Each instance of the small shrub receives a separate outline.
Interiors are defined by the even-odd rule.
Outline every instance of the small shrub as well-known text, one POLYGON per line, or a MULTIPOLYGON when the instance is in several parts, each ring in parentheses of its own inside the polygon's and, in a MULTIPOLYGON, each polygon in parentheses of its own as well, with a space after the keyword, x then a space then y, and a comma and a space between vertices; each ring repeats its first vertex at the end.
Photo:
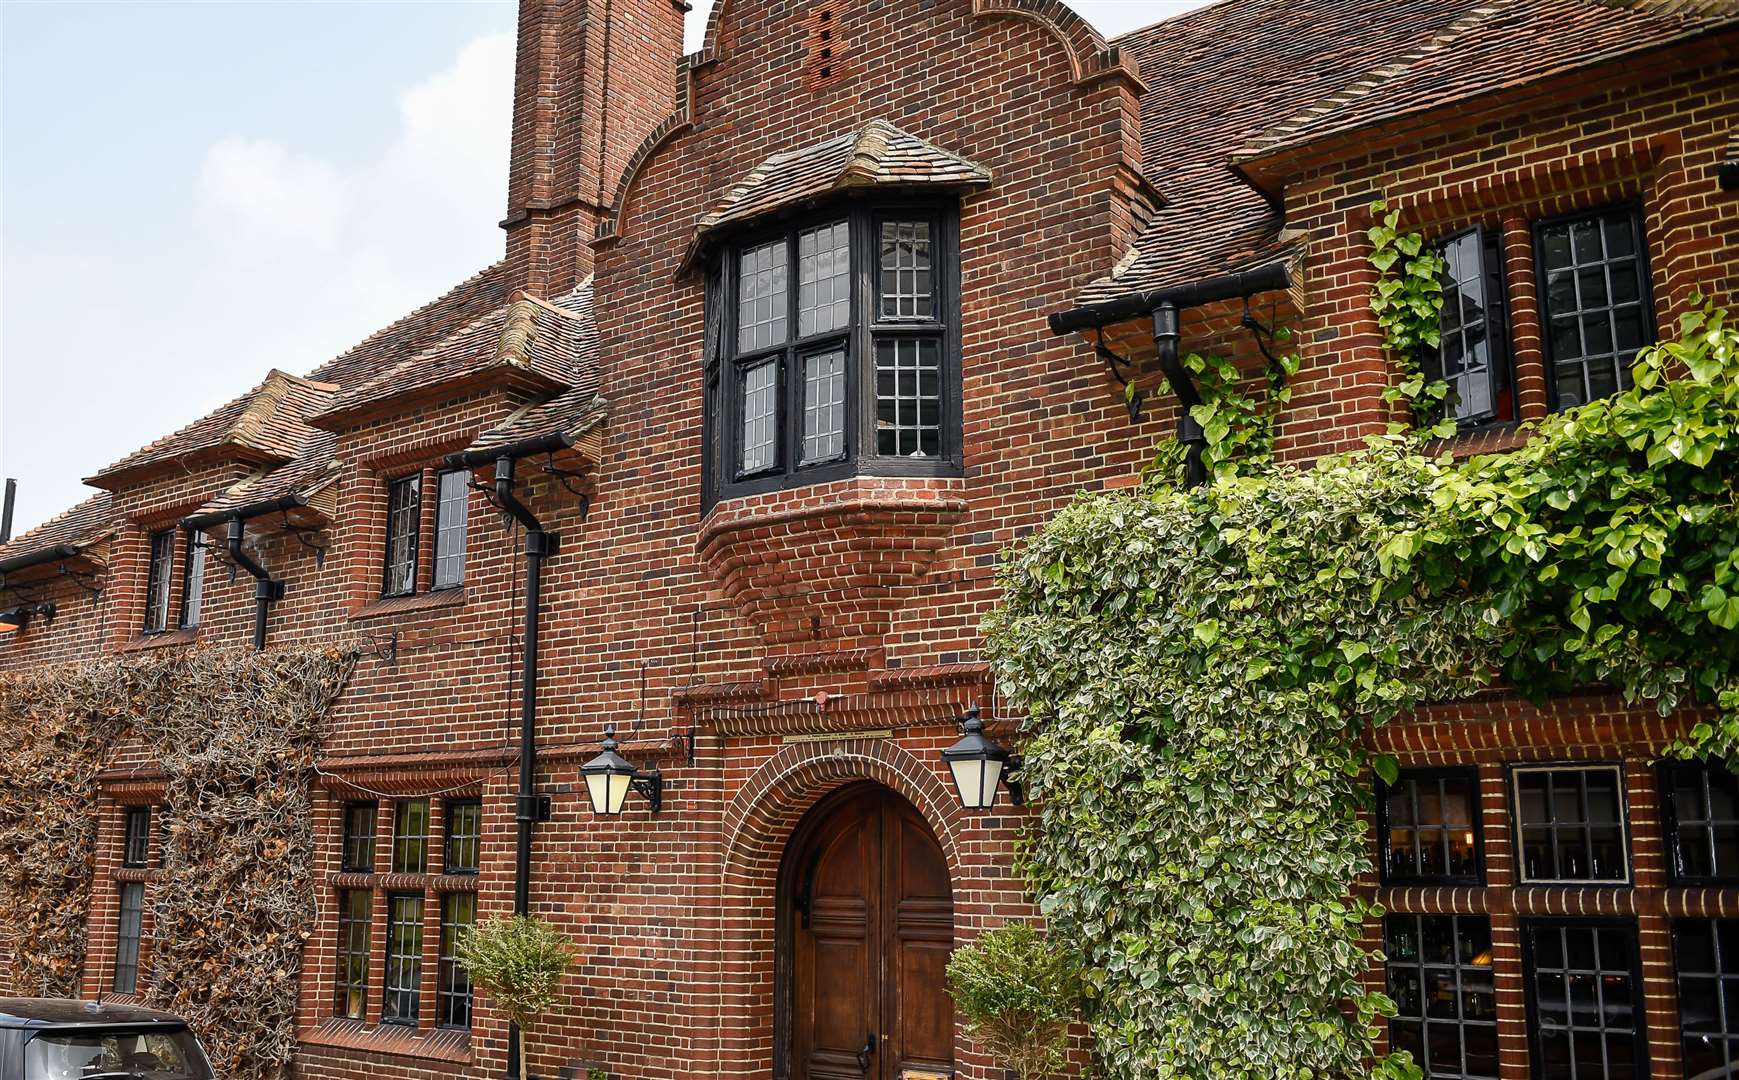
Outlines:
POLYGON ((528 1033, 533 1022, 560 1002, 560 981, 575 961, 568 939, 554 926, 534 916, 499 916, 484 920, 458 941, 457 955, 467 969, 473 984, 483 992, 492 1004, 520 1028, 519 1051, 519 1076, 530 1079, 526 1064, 528 1033))
POLYGON ((1045 1080, 1063 1070, 1069 1025, 1077 1017, 1081 985, 1078 961, 1027 923, 1011 923, 983 934, 953 955, 947 970, 951 995, 964 1018, 968 1035, 1024 1080, 1045 1080))

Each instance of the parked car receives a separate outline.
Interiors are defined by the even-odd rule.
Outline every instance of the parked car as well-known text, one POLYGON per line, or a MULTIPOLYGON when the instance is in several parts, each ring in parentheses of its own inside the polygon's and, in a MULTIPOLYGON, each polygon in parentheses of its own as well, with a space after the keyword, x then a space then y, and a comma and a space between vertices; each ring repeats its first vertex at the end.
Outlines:
POLYGON ((33 998, 0 998, 0 1080, 212 1080, 213 1073, 199 1042, 183 1020, 171 1014, 143 1008, 73 1000, 33 998))

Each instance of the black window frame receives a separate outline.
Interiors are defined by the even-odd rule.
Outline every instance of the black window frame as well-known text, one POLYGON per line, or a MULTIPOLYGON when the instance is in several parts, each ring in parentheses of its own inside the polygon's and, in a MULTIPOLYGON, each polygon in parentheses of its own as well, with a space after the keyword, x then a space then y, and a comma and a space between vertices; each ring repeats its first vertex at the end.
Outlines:
MULTIPOLYGON (((1526 917, 1518 920, 1522 949, 1522 978, 1526 1002, 1531 1076, 1536 1080, 1561 1080, 1544 1073, 1543 1028, 1540 1019, 1538 995, 1538 966, 1536 962, 1534 931, 1541 929, 1614 929, 1629 933, 1628 970, 1632 991, 1632 1044, 1634 1055, 1632 1077, 1641 1078, 1650 1076, 1648 1036, 1639 928, 1634 920, 1564 917, 1526 917)), ((1582 1077, 1572 1063, 1572 1076, 1564 1080, 1600 1080, 1596 1077, 1582 1077)), ((1571 995, 1566 984, 1566 1009, 1571 1008, 1571 995)), ((1602 984, 1596 1000, 1604 1001, 1604 988, 1602 984)), ((1602 967, 1597 972, 1618 971, 1602 967)), ((1572 1031, 1572 1046, 1576 1034, 1572 1031)))
POLYGON ((153 531, 149 537, 144 619, 143 630, 147 635, 167 632, 170 628, 171 589, 173 576, 175 539, 176 529, 171 528, 153 531))
POLYGON ((207 565, 207 546, 201 533, 196 530, 187 530, 184 547, 181 605, 177 623, 179 630, 194 630, 200 626, 203 614, 203 592, 205 573, 207 565))
MULTIPOLYGON (((1673 775, 1685 769, 1699 772, 1699 787, 1707 800, 1710 778, 1715 769, 1722 769, 1734 782, 1739 789, 1739 775, 1727 770, 1716 761, 1665 761, 1657 768, 1658 796, 1664 840, 1667 850, 1667 866, 1669 878, 1677 884, 1704 886, 1739 884, 1739 860, 1735 860, 1731 872, 1706 875, 1685 874, 1680 856, 1682 820, 1676 798, 1677 786, 1673 775)), ((1722 824, 1730 825, 1739 833, 1739 817, 1732 819, 1716 819, 1711 817, 1694 822, 1695 826, 1705 832, 1711 846, 1710 863, 1718 870, 1715 843, 1715 829, 1722 824)))
POLYGON ((345 803, 342 812, 340 856, 340 871, 347 873, 373 873, 378 852, 378 805, 375 801, 354 800, 345 803), (356 829, 360 821, 367 824, 366 832, 356 829), (365 848, 366 858, 358 857, 365 848))
POLYGON ((382 987, 381 1024, 419 1028, 421 1021, 423 955, 426 931, 427 897, 422 891, 395 891, 387 893, 386 948, 382 987), (414 947, 400 951, 396 931, 405 927, 414 928, 414 947), (402 917, 400 904, 415 905, 415 917, 402 917))
POLYGON ((416 594, 419 580, 420 540, 422 509, 422 475, 420 471, 388 480, 386 487, 386 511, 381 596, 386 599, 416 594), (407 515, 411 523, 408 546, 408 571, 403 588, 394 589, 394 574, 397 561, 394 557, 395 535, 395 524, 407 515), (407 487, 412 491, 410 505, 400 508, 397 504, 397 492, 407 487))
POLYGON ((732 237, 715 252, 707 275, 705 451, 702 507, 708 509, 719 500, 800 487, 858 475, 893 476, 959 476, 963 471, 959 210, 956 200, 848 199, 732 237), (936 458, 916 459, 877 454, 875 341, 896 337, 926 337, 939 341, 940 431, 936 458), (851 317, 846 327, 803 336, 799 327, 799 237, 804 231, 847 220, 851 246, 851 317), (932 238, 932 318, 882 318, 879 311, 880 227, 886 220, 927 222, 932 238), (787 247, 787 337, 783 343, 745 351, 739 349, 738 320, 740 254, 782 239, 787 247), (844 352, 846 372, 844 449, 840 457, 808 465, 801 464, 803 408, 801 365, 805 358, 834 351, 835 346, 844 352), (741 476, 742 374, 771 359, 777 363, 775 468, 741 476))
POLYGON ((434 544, 429 591, 433 592, 464 588, 465 582, 467 547, 469 534, 468 505, 470 494, 471 470, 463 468, 440 470, 435 477, 434 544), (443 554, 443 541, 450 537, 457 533, 457 549, 443 554), (449 521, 443 518, 450 500, 457 508, 457 520, 449 521), (457 574, 449 580, 443 579, 443 565, 453 565, 456 560, 457 574), (457 497, 449 500, 447 485, 455 477, 459 486, 457 497))
MULTIPOLYGON (((1479 413, 1463 415, 1461 398, 1454 391, 1454 383, 1445 376, 1443 354, 1448 344, 1447 334, 1443 337, 1437 350, 1427 350, 1423 364, 1428 380, 1449 380, 1450 392, 1443 404, 1443 416, 1454 419, 1459 429, 1470 430, 1491 425, 1516 423, 1517 413, 1509 305, 1502 232, 1479 223, 1438 239, 1433 249, 1445 265, 1443 278, 1446 295, 1449 286, 1447 248, 1473 236, 1479 256, 1486 342, 1488 346, 1488 377, 1492 407, 1479 413), (1508 397, 1508 415, 1498 406, 1506 393, 1508 397), (1495 288, 1495 303, 1488 293, 1495 288)), ((1458 333, 1467 325, 1461 322, 1457 316, 1458 333)))
POLYGON ((436 1027, 470 1029, 474 1014, 474 989, 467 970, 457 956, 456 950, 459 929, 476 926, 477 893, 468 891, 450 891, 439 894, 439 937, 437 953, 436 1027), (468 918, 459 919, 456 909, 465 907, 468 918))
POLYGON ((129 806, 125 810, 121 866, 130 869, 143 869, 149 867, 149 861, 152 812, 150 806, 129 806))
POLYGON ((1396 1022, 1418 1025, 1422 1055, 1414 1058, 1422 1070, 1430 1059, 1432 1027, 1454 1027, 1462 1065, 1466 1066, 1467 1028, 1473 1026, 1490 1030, 1494 1072, 1488 1076, 1457 1071, 1425 1070, 1425 1079, 1448 1078, 1455 1080, 1498 1080, 1496 1067, 1500 1058, 1495 996, 1495 973, 1491 921, 1488 915, 1396 913, 1390 912, 1382 920, 1385 957, 1384 970, 1385 987, 1397 1006, 1397 1013, 1389 1019, 1391 1049, 1399 1049, 1394 1035, 1396 1022), (1457 948, 1455 958, 1447 963, 1427 959, 1424 946, 1426 920, 1449 920, 1452 943, 1460 944, 1464 922, 1484 923, 1487 962, 1483 965, 1462 962, 1457 948), (1453 972, 1456 989, 1456 1017, 1433 1016, 1425 996, 1430 972, 1453 972), (1471 992, 1463 983, 1467 972, 1485 971, 1492 985, 1485 991, 1492 996, 1492 1019, 1468 1019, 1463 1013, 1464 993, 1471 992), (1419 938, 1412 959, 1398 959, 1391 954, 1392 926, 1398 920, 1410 920, 1419 938), (1417 1015, 1404 1015, 1400 1010, 1404 1003, 1402 996, 1395 993, 1396 975, 1404 972, 1418 974, 1420 998, 1417 1015))
POLYGON ((118 892, 118 906, 116 930, 116 945, 111 984, 112 993, 132 995, 138 992, 140 950, 143 937, 144 883, 136 882, 121 882, 118 892))
MULTIPOLYGON (((1544 233, 1549 228, 1619 213, 1629 214, 1639 281, 1638 304, 1642 312, 1643 349, 1658 341, 1657 313, 1652 292, 1652 272, 1645 211, 1640 200, 1628 200, 1535 219, 1530 223, 1535 277, 1535 290, 1549 408, 1554 413, 1569 408, 1560 399, 1557 374, 1558 362, 1554 349, 1553 316, 1550 300, 1549 271, 1546 265, 1544 233)), ((1625 390, 1630 380, 1629 365, 1619 364, 1615 371, 1616 393, 1625 390)), ((1608 275, 1608 309, 1612 308, 1608 275)))
POLYGON ((374 891, 368 887, 337 890, 337 937, 335 957, 333 1015, 340 1018, 366 1020, 369 997, 374 891))
MULTIPOLYGON (((1400 770, 1396 783, 1425 781, 1466 780, 1471 784, 1471 828, 1474 835, 1474 873, 1469 875, 1396 875, 1391 872, 1390 847, 1389 794, 1394 786, 1378 779, 1376 817, 1380 877, 1383 884, 1444 884, 1481 886, 1485 883, 1485 864, 1480 779, 1477 767, 1416 768, 1400 770)), ((1444 832, 1448 831, 1448 826, 1432 826, 1444 832)), ((1416 832, 1420 827, 1417 822, 1412 827, 1416 832)))
POLYGON ((482 833, 482 799, 472 798, 443 799, 443 834, 442 873, 448 875, 475 875, 480 873, 482 833), (465 819, 472 828, 462 831, 455 829, 455 821, 465 819), (462 858, 468 852, 469 860, 462 858))
POLYGON ((428 870, 429 843, 431 828, 431 811, 430 800, 425 798, 395 800, 393 811, 393 830, 391 850, 390 871, 395 874, 426 874, 428 870), (418 833, 409 833, 404 830, 404 816, 409 809, 420 805, 422 814, 422 831, 418 833), (414 869, 402 858, 406 849, 413 849, 417 855, 414 869))
MULTIPOLYGON (((1721 945, 1720 925, 1724 923, 1739 928, 1739 919, 1699 918, 1676 918, 1671 921, 1675 990, 1678 1000, 1678 1035, 1681 1057, 1684 1061, 1684 1043, 1693 1037, 1717 1037, 1724 1045, 1723 1057, 1731 1075, 1739 1076, 1739 1008, 1729 1012, 1724 991, 1729 984, 1739 985, 1739 955, 1727 958, 1721 945), (1714 1032, 1688 1032, 1685 1027, 1685 978, 1712 980, 1715 984, 1715 996, 1719 1004, 1718 1022, 1721 1030, 1714 1032), (1708 925, 1715 970, 1711 972, 1687 971, 1682 938, 1684 929, 1691 924, 1708 925)), ((1685 1072, 1690 1076, 1688 1063, 1685 1072)))
MULTIPOLYGON (((1506 790, 1514 856, 1514 882, 1517 887, 1550 886, 1629 889, 1634 886, 1634 855, 1632 849, 1634 833, 1630 819, 1630 805, 1628 793, 1628 769, 1622 761, 1601 760, 1597 761, 1565 761, 1512 764, 1507 767, 1506 790), (1616 773, 1618 803, 1617 823, 1624 872, 1622 878, 1530 878, 1527 873, 1519 778, 1522 773, 1545 772, 1590 772, 1608 769, 1616 773)), ((1592 830, 1594 823, 1584 822, 1582 828, 1592 830)))

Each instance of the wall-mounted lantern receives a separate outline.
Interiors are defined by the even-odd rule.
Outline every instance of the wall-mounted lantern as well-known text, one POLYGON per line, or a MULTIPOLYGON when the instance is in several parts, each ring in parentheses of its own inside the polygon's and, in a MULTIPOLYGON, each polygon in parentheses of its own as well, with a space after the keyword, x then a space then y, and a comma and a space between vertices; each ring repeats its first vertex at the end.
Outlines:
POLYGON ((994 809, 999 788, 1007 783, 1011 804, 1024 805, 1024 791, 1019 783, 1008 775, 1021 766, 1021 759, 1001 744, 985 735, 979 707, 974 704, 960 721, 962 738, 941 753, 950 769, 962 807, 968 810, 994 809))
POLYGON ((51 601, 17 606, 0 612, 0 634, 15 633, 23 629, 32 617, 39 617, 49 622, 53 621, 57 611, 56 605, 51 601))
POLYGON ((652 814, 658 813, 662 804, 663 777, 657 769, 644 774, 617 753, 616 730, 612 723, 605 728, 602 752, 582 767, 581 771, 584 776, 594 813, 603 816, 621 815, 630 790, 638 791, 648 800, 652 814))

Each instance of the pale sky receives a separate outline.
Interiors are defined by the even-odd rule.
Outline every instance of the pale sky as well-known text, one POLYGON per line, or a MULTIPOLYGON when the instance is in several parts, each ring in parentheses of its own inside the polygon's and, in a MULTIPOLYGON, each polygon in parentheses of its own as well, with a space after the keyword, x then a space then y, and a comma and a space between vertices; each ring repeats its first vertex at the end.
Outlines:
MULTIPOLYGON (((302 374, 501 256, 516 4, 509 0, 387 0, 167 3, 0 0, 0 474, 20 479, 15 535, 95 493, 80 479, 252 388, 273 367, 302 374)), ((1109 36, 1200 6, 1206 0, 1080 0, 1072 5, 1109 36)), ((711 2, 698 0, 690 17, 689 48, 696 48, 711 2)))

